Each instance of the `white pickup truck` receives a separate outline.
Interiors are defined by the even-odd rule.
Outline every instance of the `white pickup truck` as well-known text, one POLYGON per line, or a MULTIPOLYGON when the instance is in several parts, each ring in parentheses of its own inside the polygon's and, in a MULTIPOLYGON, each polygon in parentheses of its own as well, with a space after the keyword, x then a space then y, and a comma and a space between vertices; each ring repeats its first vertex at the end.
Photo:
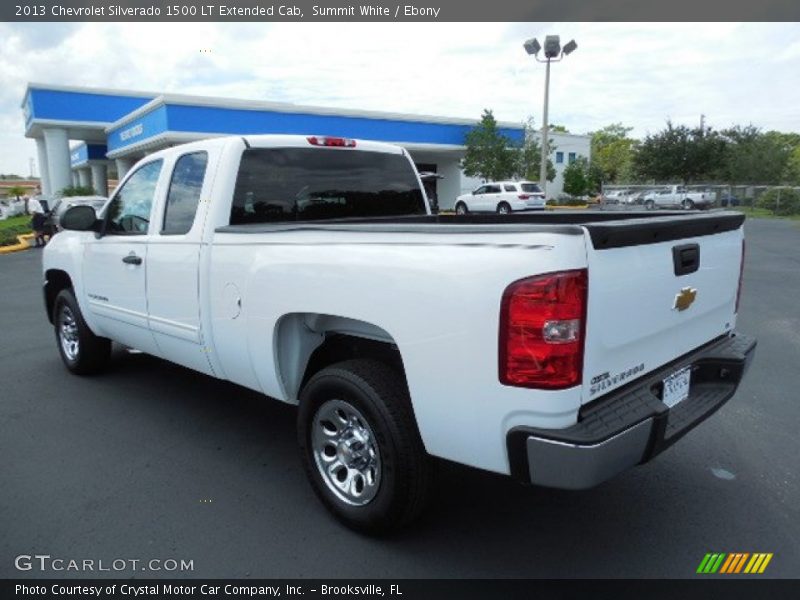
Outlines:
POLYGON ((651 191, 644 195, 642 199, 645 209, 652 210, 658 208, 681 208, 686 210, 711 208, 714 204, 716 199, 716 194, 712 192, 696 191, 689 191, 686 187, 679 185, 673 185, 651 191))
POLYGON ((65 367, 80 375, 95 373, 107 365, 113 341, 298 406, 297 429, 302 460, 316 494, 338 518, 356 529, 374 532, 403 526, 421 511, 431 479, 432 457, 440 457, 542 486, 572 489, 588 488, 657 455, 732 397, 753 355, 756 340, 735 332, 744 250, 741 213, 560 212, 512 215, 431 215, 416 170, 406 151, 391 145, 329 137, 248 136, 211 139, 151 153, 133 168, 98 215, 91 206, 75 206, 61 218, 64 229, 44 250, 44 298, 65 367))

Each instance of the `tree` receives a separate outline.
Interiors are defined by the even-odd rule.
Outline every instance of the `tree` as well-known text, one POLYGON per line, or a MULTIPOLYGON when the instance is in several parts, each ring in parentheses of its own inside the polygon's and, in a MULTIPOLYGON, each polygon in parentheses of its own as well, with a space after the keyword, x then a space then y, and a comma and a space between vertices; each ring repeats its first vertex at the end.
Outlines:
POLYGON ((793 149, 789 135, 773 131, 764 133, 752 124, 744 127, 738 125, 720 132, 726 141, 725 159, 721 175, 723 180, 733 183, 764 184, 781 184, 786 174, 788 163, 793 149))
MULTIPOLYGON (((533 181, 538 181, 540 176, 541 154, 541 148, 538 133, 534 126, 534 120, 530 116, 524 126, 524 140, 517 153, 517 162, 514 176, 523 179, 533 181)), ((556 171, 552 162, 548 157, 547 170, 547 180, 551 182, 555 179, 556 171)), ((549 149, 548 156, 554 152, 555 147, 549 140, 548 142, 549 149)))
POLYGON ((564 183, 563 188, 565 192, 572 196, 581 196, 585 195, 591 191, 592 184, 591 180, 590 165, 587 158, 581 156, 567 166, 564 171, 563 175, 564 183))
POLYGON ((485 109, 479 123, 465 135, 466 153, 461 162, 461 168, 467 176, 480 178, 493 181, 511 178, 517 170, 517 162, 518 150, 514 148, 511 140, 506 136, 500 133, 495 119, 491 110, 485 109))
POLYGON ((601 182, 615 183, 632 178, 632 165, 635 152, 638 145, 638 141, 627 136, 633 128, 625 126, 621 123, 613 123, 591 134, 591 163, 595 168, 595 174, 599 173, 601 182))
POLYGON ((799 145, 793 149, 787 160, 787 163, 785 167, 784 178, 786 182, 791 185, 800 185, 800 145, 799 145))
POLYGON ((690 128, 684 125, 675 126, 668 120, 666 128, 657 134, 647 135, 635 154, 634 167, 643 178, 659 181, 680 180, 685 184, 717 178, 724 164, 726 153, 726 140, 718 133, 707 127, 690 128))

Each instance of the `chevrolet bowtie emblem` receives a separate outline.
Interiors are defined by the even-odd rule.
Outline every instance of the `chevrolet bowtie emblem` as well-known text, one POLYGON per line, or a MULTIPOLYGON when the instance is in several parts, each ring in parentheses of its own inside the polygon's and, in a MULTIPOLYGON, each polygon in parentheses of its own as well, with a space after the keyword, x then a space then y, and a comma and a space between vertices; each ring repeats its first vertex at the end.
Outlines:
POLYGON ((684 287, 675 297, 673 310, 683 311, 689 308, 696 298, 697 294, 697 290, 690 287, 684 287))

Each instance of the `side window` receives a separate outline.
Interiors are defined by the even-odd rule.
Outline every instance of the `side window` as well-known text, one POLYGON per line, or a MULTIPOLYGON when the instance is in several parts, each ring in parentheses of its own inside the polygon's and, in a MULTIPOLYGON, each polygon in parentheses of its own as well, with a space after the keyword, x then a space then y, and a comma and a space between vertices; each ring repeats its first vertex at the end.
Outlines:
POLYGON ((135 234, 142 235, 147 233, 154 194, 163 163, 162 159, 146 163, 136 171, 131 176, 116 193, 107 210, 106 233, 111 234, 135 234))
POLYGON ((504 185, 504 190, 507 192, 515 192, 517 191, 514 185, 504 185))
POLYGON ((500 186, 496 185, 490 185, 486 186, 486 193, 494 194, 495 193, 500 193, 500 186))
POLYGON ((571 152, 569 153, 568 154, 568 161, 570 165, 576 161, 576 154, 575 152, 571 152))
POLYGON ((207 152, 197 152, 182 156, 176 161, 167 195, 162 229, 161 233, 167 235, 184 234, 190 231, 194 222, 201 193, 208 160, 207 152))
POLYGON ((486 186, 480 186, 480 187, 476 189, 473 193, 475 194, 473 195, 480 195, 486 193, 486 186))

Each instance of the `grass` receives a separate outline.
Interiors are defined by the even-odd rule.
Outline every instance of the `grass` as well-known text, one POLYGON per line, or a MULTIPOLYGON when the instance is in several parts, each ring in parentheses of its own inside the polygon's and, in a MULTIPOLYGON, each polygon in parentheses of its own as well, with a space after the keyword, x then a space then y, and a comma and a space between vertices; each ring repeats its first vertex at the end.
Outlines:
POLYGON ((731 209, 744 213, 749 218, 785 219, 787 220, 800 221, 800 214, 785 216, 774 215, 771 210, 757 207, 738 206, 731 209))
POLYGON ((12 245, 18 243, 17 236, 32 232, 30 225, 31 219, 31 215, 19 215, 4 220, 0 220, 0 246, 12 245))

